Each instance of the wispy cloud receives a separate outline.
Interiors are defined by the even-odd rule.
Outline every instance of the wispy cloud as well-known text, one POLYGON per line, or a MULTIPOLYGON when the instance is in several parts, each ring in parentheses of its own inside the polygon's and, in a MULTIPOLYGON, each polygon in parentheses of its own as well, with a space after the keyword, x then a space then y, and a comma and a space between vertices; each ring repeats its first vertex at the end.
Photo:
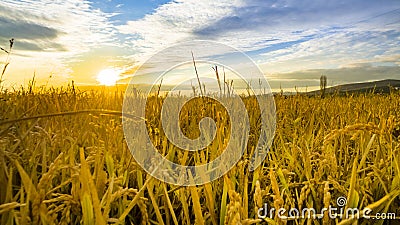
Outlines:
POLYGON ((65 62, 70 59, 99 46, 99 45, 112 44, 115 39, 116 32, 109 20, 113 15, 104 13, 97 9, 93 9, 89 1, 73 0, 56 1, 48 0, 27 0, 23 1, 15 0, 4 0, 0 2, 0 37, 0 43, 5 43, 11 36, 16 40, 15 49, 19 54, 12 57, 13 64, 25 66, 9 66, 10 72, 17 75, 7 79, 15 82, 22 77, 31 76, 34 71, 40 71, 42 75, 48 76, 52 73, 56 73, 61 76, 67 77, 72 70, 66 66, 65 62))
POLYGON ((388 1, 383 4, 376 1, 365 1, 359 0, 338 2, 334 1, 286 1, 282 0, 270 1, 253 0, 228 2, 222 1, 196 1, 183 0, 163 5, 154 12, 140 20, 130 21, 119 28, 121 32, 137 35, 132 41, 133 46, 139 49, 140 53, 154 52, 166 45, 189 39, 210 39, 223 42, 253 54, 259 62, 283 61, 303 57, 316 57, 324 54, 326 58, 330 58, 326 64, 337 58, 349 59, 349 53, 357 53, 361 58, 369 57, 379 54, 378 49, 396 52, 400 50, 395 46, 398 41, 395 37, 399 35, 400 29, 398 18, 400 14, 400 1, 388 1))
POLYGON ((379 58, 393 58, 400 53, 400 42, 398 38, 400 35, 400 27, 379 31, 374 30, 364 31, 341 30, 333 32, 329 34, 325 34, 317 38, 288 47, 269 52, 262 53, 257 62, 269 72, 286 72, 299 70, 303 70, 309 68, 336 68, 343 67, 350 63, 365 62, 379 62, 379 58))
POLYGON ((7 31, 1 34, 2 38, 12 36, 20 40, 30 41, 45 40, 62 45, 67 50, 77 52, 86 50, 89 48, 105 42, 112 42, 115 31, 108 19, 113 15, 104 13, 97 9, 93 9, 88 1, 74 0, 57 1, 45 0, 29 0, 23 1, 5 0, 0 3, 0 15, 2 15, 0 19, 1 28, 7 31))
POLYGON ((195 30, 211 25, 214 21, 218 21, 228 14, 233 13, 237 7, 244 3, 237 0, 232 1, 226 0, 221 1, 205 0, 201 1, 193 0, 178 0, 162 5, 156 9, 154 13, 146 15, 145 17, 139 20, 129 21, 124 25, 118 27, 121 33, 133 35, 134 38, 131 41, 132 47, 136 49, 141 56, 155 53, 155 52, 161 50, 160 49, 179 42, 196 38, 195 30))
POLYGON ((132 43, 137 47, 145 47, 145 49, 159 48, 167 44, 174 43, 186 38, 195 38, 210 39, 222 41, 244 50, 255 50, 276 44, 299 40, 314 35, 316 39, 322 33, 328 33, 333 29, 379 29, 383 22, 396 22, 399 12, 393 12, 390 18, 382 21, 382 15, 400 7, 400 3, 396 1, 388 1, 384 4, 374 1, 364 1, 360 0, 339 2, 335 1, 328 2, 324 1, 286 1, 282 0, 270 1, 255 0, 243 1, 203 1, 181 0, 160 6, 155 12, 146 16, 142 19, 128 22, 119 28, 122 33, 136 34, 137 38, 132 43))

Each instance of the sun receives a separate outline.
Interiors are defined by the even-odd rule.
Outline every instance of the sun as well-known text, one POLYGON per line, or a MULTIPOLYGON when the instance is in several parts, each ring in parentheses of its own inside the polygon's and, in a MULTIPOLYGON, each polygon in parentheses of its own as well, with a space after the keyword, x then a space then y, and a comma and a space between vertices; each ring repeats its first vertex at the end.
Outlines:
POLYGON ((120 75, 119 72, 114 69, 104 69, 99 72, 96 79, 101 85, 111 86, 115 85, 118 80, 120 79, 120 75))

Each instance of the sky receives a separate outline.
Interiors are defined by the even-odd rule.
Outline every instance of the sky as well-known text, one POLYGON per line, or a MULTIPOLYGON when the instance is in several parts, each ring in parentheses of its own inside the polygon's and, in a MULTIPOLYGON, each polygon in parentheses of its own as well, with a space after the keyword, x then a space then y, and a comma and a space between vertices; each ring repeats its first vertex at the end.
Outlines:
MULTIPOLYGON (((14 37, 15 41, 10 58, 10 63, 3 78, 5 84, 10 87, 18 87, 27 83, 34 75, 39 85, 62 85, 73 80, 77 85, 99 85, 98 74, 110 68, 117 72, 122 82, 128 80, 141 65, 154 54, 170 46, 190 40, 211 40, 233 47, 249 55, 264 73, 273 89, 312 89, 319 86, 319 77, 323 74, 328 76, 328 86, 346 83, 386 79, 400 79, 400 1, 396 0, 377 1, 373 0, 317 0, 313 1, 279 0, 177 0, 173 1, 161 0, 138 1, 108 0, 2 0, 0 4, 0 46, 7 50, 10 39, 14 37)), ((3 50, 0 54, 0 69, 7 59, 7 55, 3 50)))

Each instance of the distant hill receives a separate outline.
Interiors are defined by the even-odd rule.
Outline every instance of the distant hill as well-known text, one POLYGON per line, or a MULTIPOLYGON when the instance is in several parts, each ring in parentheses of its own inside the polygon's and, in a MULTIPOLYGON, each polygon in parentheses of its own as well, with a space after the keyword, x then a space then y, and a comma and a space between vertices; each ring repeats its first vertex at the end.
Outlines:
MULTIPOLYGON (((332 87, 326 88, 326 94, 339 93, 339 94, 348 93, 363 93, 367 92, 382 93, 389 93, 391 89, 400 90, 400 80, 390 79, 385 79, 387 80, 383 80, 370 82, 352 83, 334 86, 332 87)), ((318 95, 320 94, 320 90, 316 90, 318 91, 314 91, 308 92, 308 94, 313 95, 318 95)))

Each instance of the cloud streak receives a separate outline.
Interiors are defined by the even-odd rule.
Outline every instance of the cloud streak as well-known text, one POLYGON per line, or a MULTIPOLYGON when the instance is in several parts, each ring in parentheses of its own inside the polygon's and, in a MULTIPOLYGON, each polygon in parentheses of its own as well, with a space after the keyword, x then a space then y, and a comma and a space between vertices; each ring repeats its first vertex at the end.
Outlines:
POLYGON ((130 42, 133 48, 135 48, 141 56, 147 56, 163 48, 181 41, 195 39, 196 37, 194 30, 208 25, 215 21, 222 19, 224 15, 232 13, 235 9, 236 6, 242 4, 239 0, 230 1, 226 0, 220 1, 205 0, 201 1, 191 0, 180 0, 165 4, 156 9, 154 13, 146 15, 144 18, 134 21, 129 21, 124 25, 118 27, 120 32, 124 34, 132 34, 135 38, 130 42))
POLYGON ((5 43, 9 38, 15 38, 15 54, 12 58, 12 64, 17 66, 10 65, 8 72, 15 75, 6 77, 10 83, 20 83, 21 79, 31 77, 36 70, 38 75, 47 77, 51 74, 55 74, 61 78, 68 78, 72 72, 66 63, 70 60, 75 58, 81 54, 103 45, 115 45, 116 35, 115 29, 109 20, 114 15, 105 13, 97 9, 92 8, 90 1, 72 0, 55 1, 47 0, 27 0, 23 1, 15 0, 4 0, 0 2, 0 39, 1 43, 5 43))

